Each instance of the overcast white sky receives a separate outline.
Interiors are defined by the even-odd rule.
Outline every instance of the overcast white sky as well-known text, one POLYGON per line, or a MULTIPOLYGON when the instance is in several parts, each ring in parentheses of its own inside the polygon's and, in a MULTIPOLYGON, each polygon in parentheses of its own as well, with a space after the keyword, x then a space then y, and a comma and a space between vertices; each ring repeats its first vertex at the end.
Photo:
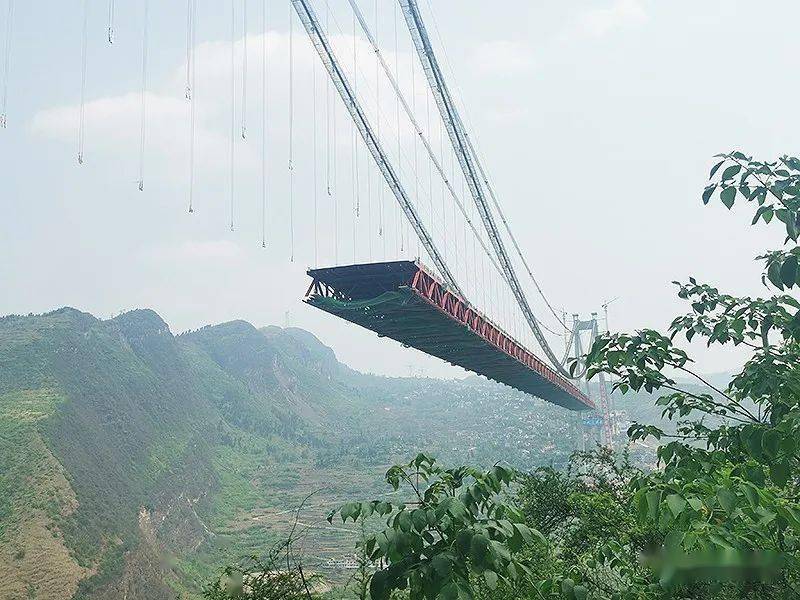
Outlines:
MULTIPOLYGON (((699 199, 714 153, 739 148, 765 158, 796 152, 799 113, 796 30, 800 9, 796 2, 595 0, 569 2, 432 0, 435 17, 474 129, 505 210, 536 273, 556 306, 586 315, 611 297, 611 329, 665 326, 681 309, 669 281, 693 275, 736 294, 763 294, 755 255, 781 241, 768 231, 749 227, 750 211, 701 206, 699 199)), ((312 59, 304 32, 297 28, 295 262, 289 262, 287 191, 287 2, 270 1, 268 45, 271 60, 269 112, 270 202, 267 250, 260 246, 259 164, 261 1, 249 0, 248 141, 236 143, 236 230, 228 230, 229 2, 200 0, 197 40, 198 109, 196 214, 187 215, 188 106, 183 98, 186 51, 185 2, 151 2, 147 145, 144 194, 136 189, 137 172, 142 0, 116 4, 117 42, 110 48, 104 41, 108 0, 90 0, 85 165, 75 165, 77 109, 80 97, 81 1, 16 2, 8 96, 8 128, 0 131, 0 314, 42 312, 68 304, 104 318, 137 307, 154 308, 177 332, 239 317, 258 325, 289 323, 312 330, 352 367, 381 373, 406 374, 412 364, 434 376, 463 373, 301 304, 313 255, 309 157, 313 123, 309 87, 312 59)), ((702 371, 725 370, 742 357, 727 350, 699 355, 702 371)), ((390 38, 394 2, 380 0, 384 39, 390 38)), ((400 65, 411 64, 408 35, 401 22, 400 65)), ((350 147, 343 112, 338 150, 343 163, 350 147)), ((330 232, 322 237, 320 263, 333 263, 330 232)), ((330 0, 335 16, 347 30, 344 0, 330 0)), ((421 4, 433 30, 429 4, 421 4)), ((370 16, 372 0, 360 0, 370 16)))

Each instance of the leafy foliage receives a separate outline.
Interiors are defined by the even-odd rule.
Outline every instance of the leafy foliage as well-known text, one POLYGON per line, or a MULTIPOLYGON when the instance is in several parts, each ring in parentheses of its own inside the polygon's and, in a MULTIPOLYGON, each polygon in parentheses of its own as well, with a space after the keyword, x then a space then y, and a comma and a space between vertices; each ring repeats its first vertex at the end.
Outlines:
MULTIPOLYGON (((631 479, 638 522, 654 524, 664 536, 664 551, 691 557, 712 567, 698 578, 725 580, 731 575, 720 553, 741 557, 759 556, 765 567, 754 572, 733 568, 739 577, 760 580, 774 594, 792 594, 797 582, 800 521, 798 498, 798 435, 800 420, 800 301, 784 292, 764 298, 736 297, 691 277, 685 284, 676 282, 679 297, 690 303, 691 311, 672 321, 667 336, 651 329, 599 337, 589 353, 590 376, 603 372, 617 376, 614 386, 623 392, 641 390, 663 392, 656 404, 663 406, 663 415, 679 424, 672 435, 653 425, 633 425, 628 433, 634 443, 649 437, 662 441, 657 454, 663 469, 631 479), (691 357, 676 344, 681 337, 689 341, 703 337, 708 345, 747 346, 751 351, 750 359, 724 390, 711 384, 693 369, 691 357), (673 374, 686 375, 706 387, 703 392, 688 391, 673 374)), ((758 162, 740 152, 725 153, 711 171, 712 182, 702 194, 706 204, 718 193, 721 202, 730 209, 739 198, 756 205, 753 223, 780 224, 786 233, 784 248, 759 256, 765 262, 763 285, 785 292, 798 284, 797 264, 800 215, 800 160, 788 156, 774 162, 758 162)), ((662 585, 699 577, 674 567, 662 571, 662 585)))
POLYGON ((690 311, 674 319, 666 334, 651 329, 599 336, 586 357, 589 377, 611 373, 615 389, 622 393, 656 393, 663 417, 675 425, 668 429, 652 424, 634 424, 627 433, 633 444, 656 440, 658 468, 648 473, 631 467, 626 450, 618 457, 606 449, 576 455, 566 473, 541 468, 520 481, 518 500, 533 536, 517 536, 519 521, 510 518, 505 528, 498 520, 497 485, 475 499, 469 486, 461 492, 465 473, 479 483, 484 474, 465 468, 443 471, 424 455, 386 474, 395 490, 402 482, 418 497, 412 508, 380 502, 348 504, 339 511, 344 520, 375 512, 386 518, 386 529, 366 541, 372 559, 384 565, 372 580, 372 598, 385 599, 392 591, 409 588, 411 598, 551 598, 619 600, 670 598, 800 598, 800 305, 789 292, 800 283, 798 267, 800 228, 800 160, 788 156, 774 162, 758 162, 740 152, 725 153, 711 171, 712 182, 703 193, 704 204, 716 196, 730 209, 740 199, 756 205, 753 223, 780 224, 785 233, 784 247, 757 257, 764 262, 763 284, 776 291, 765 298, 738 297, 691 278, 677 285, 679 297, 689 303, 690 311), (697 372, 681 340, 689 342, 704 339, 708 345, 735 345, 750 349, 750 359, 726 386, 717 386, 697 372), (493 572, 487 583, 513 583, 513 588, 494 585, 486 596, 479 579, 493 572))
POLYGON ((331 521, 337 513, 344 522, 377 515, 385 520, 385 529, 364 539, 364 548, 372 561, 386 565, 372 576, 370 595, 376 600, 388 599, 393 591, 408 589, 411 599, 452 599, 473 597, 473 580, 478 579, 491 590, 501 584, 513 587, 520 577, 530 573, 529 566, 516 555, 522 548, 542 535, 526 525, 519 510, 506 500, 505 493, 517 475, 514 470, 498 465, 486 471, 467 467, 443 469, 430 457, 420 453, 412 462, 390 468, 385 478, 395 491, 402 489, 411 495, 406 502, 394 503, 383 500, 347 503, 329 516, 331 521))

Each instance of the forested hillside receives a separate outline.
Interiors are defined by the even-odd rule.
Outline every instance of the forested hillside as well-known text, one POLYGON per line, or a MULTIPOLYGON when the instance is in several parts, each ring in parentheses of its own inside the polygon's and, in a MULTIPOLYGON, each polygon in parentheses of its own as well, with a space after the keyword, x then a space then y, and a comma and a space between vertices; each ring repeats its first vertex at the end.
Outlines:
MULTIPOLYGON (((318 491, 302 518, 316 524, 338 500, 375 484, 389 463, 406 458, 422 446, 445 462, 465 459, 487 464, 502 459, 523 468, 564 461, 572 447, 572 423, 562 410, 477 378, 447 382, 417 378, 395 379, 358 373, 339 363, 332 351, 303 329, 259 328, 239 320, 174 336, 165 322, 151 310, 137 310, 106 321, 67 307, 45 315, 0 318, 0 597, 174 599, 177 593, 193 598, 217 566, 278 540, 305 495, 318 491)), ((352 540, 346 529, 315 527, 310 542, 319 569, 335 578, 337 566, 352 550, 352 540)))

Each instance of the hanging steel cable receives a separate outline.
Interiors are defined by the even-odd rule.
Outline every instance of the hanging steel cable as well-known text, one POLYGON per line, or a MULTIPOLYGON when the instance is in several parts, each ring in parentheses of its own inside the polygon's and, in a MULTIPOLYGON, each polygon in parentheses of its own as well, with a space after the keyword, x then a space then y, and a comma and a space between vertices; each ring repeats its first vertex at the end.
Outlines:
POLYGON ((292 4, 292 0, 289 0, 289 46, 288 50, 289 72, 289 88, 288 92, 289 114, 288 166, 289 184, 289 210, 290 246, 290 262, 294 262, 294 174, 293 155, 294 133, 293 129, 294 125, 294 50, 293 46, 294 14, 292 4))
POLYGON ((269 68, 267 38, 268 2, 264 1, 262 9, 262 21, 261 25, 262 35, 262 61, 261 100, 262 110, 261 133, 261 242, 262 248, 266 248, 267 209, 268 200, 267 182, 267 140, 268 106, 267 85, 269 68))
POLYGON ((247 127, 247 73, 248 69, 247 65, 248 55, 248 29, 247 6, 247 0, 242 0, 242 15, 243 25, 242 38, 243 42, 242 61, 242 79, 241 102, 241 136, 243 140, 246 139, 247 127))
MULTIPOLYGON (((379 213, 379 227, 378 234, 382 239, 384 260, 386 255, 386 239, 384 234, 385 220, 383 201, 383 188, 378 181, 376 188, 379 213)), ((381 138, 381 115, 380 92, 379 69, 379 62, 376 55, 375 62, 376 118, 376 126, 378 138, 381 138)), ((378 20, 379 16, 378 5, 378 0, 374 0, 374 12, 376 35, 378 30, 378 20)))
POLYGON ((314 265, 318 267, 318 190, 317 135, 318 122, 317 115, 317 91, 316 78, 317 64, 313 61, 312 66, 312 167, 313 203, 314 248, 314 265))
POLYGON ((81 50, 81 74, 80 95, 78 133, 77 154, 77 161, 79 165, 83 165, 84 159, 85 125, 85 108, 87 61, 88 31, 88 0, 83 0, 83 4, 81 50))
MULTIPOLYGON (((396 81, 398 80, 399 56, 398 31, 397 5, 393 3, 393 26, 394 48, 395 61, 394 62, 394 77, 396 81)), ((399 162, 401 155, 401 141, 400 116, 400 105, 399 98, 395 94, 395 120, 397 140, 397 153, 399 162)), ((399 238, 399 243, 400 247, 399 251, 401 255, 404 251, 404 241, 403 234, 404 230, 402 220, 397 207, 398 212, 396 217, 397 225, 397 235, 399 238)))
POLYGON ((396 172, 374 132, 359 101, 337 61, 326 36, 319 24, 315 13, 306 0, 291 0, 316 50, 328 72, 370 153, 377 164, 386 181, 429 254, 435 266, 447 284, 458 293, 463 295, 459 286, 435 245, 409 198, 396 172))
POLYGON ((13 27, 14 5, 14 0, 8 0, 7 6, 4 48, 4 62, 2 86, 2 98, 0 102, 0 128, 7 128, 7 115, 8 93, 11 64, 12 41, 13 27))
POLYGON ((236 0, 231 0, 230 7, 230 75, 230 112, 229 155, 229 186, 230 230, 234 232, 235 174, 235 140, 236 136, 235 113, 236 106, 235 65, 235 24, 236 20, 235 7, 236 0))
POLYGON ((187 89, 186 97, 189 103, 189 110, 190 114, 189 123, 189 190, 188 213, 194 213, 195 156, 196 120, 196 59, 195 55, 197 11, 196 0, 189 0, 188 12, 190 16, 187 25, 188 33, 187 38, 188 42, 187 63, 189 67, 187 73, 187 89))
POLYGON ((194 0, 187 0, 187 23, 186 30, 187 34, 186 39, 186 51, 185 98, 187 100, 191 100, 192 95, 191 84, 192 60, 193 41, 193 33, 192 29, 193 25, 193 20, 194 0))
POLYGON ((469 149, 464 126, 449 92, 420 15, 416 0, 400 0, 409 30, 431 90, 434 94, 438 108, 472 195, 503 271, 504 277, 542 350, 562 375, 572 378, 581 377, 583 373, 574 374, 564 368, 564 362, 559 360, 546 340, 537 320, 533 313, 517 276, 513 265, 505 249, 505 245, 496 224, 489 204, 486 199, 479 173, 473 154, 469 149))
POLYGON ((149 14, 149 0, 144 0, 144 20, 142 42, 142 69, 141 92, 140 123, 139 169, 138 190, 143 192, 144 186, 145 146, 146 140, 146 115, 147 73, 149 14))
MULTIPOLYGON (((336 161, 336 115, 335 106, 331 116, 331 100, 332 90, 330 80, 326 78, 326 187, 328 196, 333 198, 334 206, 334 262, 338 264, 339 256, 339 216, 338 193, 334 196, 334 191, 338 192, 336 184, 337 180, 336 161), (331 175, 333 175, 333 184, 332 182, 331 175), (331 129, 332 131, 332 141, 331 138, 331 129)), ((329 0, 326 0, 325 5, 326 14, 325 17, 325 27, 326 35, 329 35, 330 17, 330 11, 329 0)))
MULTIPOLYGON (((326 149, 325 153, 326 159, 326 172, 325 176, 326 186, 326 194, 331 197, 331 130, 330 107, 330 97, 331 89, 329 80, 326 80, 325 91, 325 143, 326 149)), ((329 13, 330 15, 329 1, 325 0, 325 25, 326 35, 329 35, 329 13)))
POLYGON ((109 0, 108 5, 108 13, 107 36, 107 40, 109 44, 113 44, 115 35, 114 22, 115 4, 115 0, 109 0))
MULTIPOLYGON (((355 203, 356 201, 355 212, 356 218, 360 217, 360 188, 359 165, 359 157, 357 140, 355 124, 352 131, 353 135, 353 152, 355 164, 355 203)), ((353 86, 354 94, 358 93, 357 42, 356 23, 356 18, 354 14, 353 21, 353 86)))
MULTIPOLYGON (((422 142, 430 161, 429 168, 435 168, 470 229, 477 238, 486 255, 496 269, 500 269, 490 251, 466 210, 465 206, 454 189, 442 165, 429 141, 430 134, 426 135, 415 116, 416 106, 412 108, 407 101, 399 86, 397 77, 393 74, 382 53, 362 13, 355 0, 348 0, 354 14, 354 26, 356 19, 370 44, 402 108, 413 128, 417 138, 422 142)), ((414 146, 415 197, 419 198, 419 183, 416 174, 418 164, 417 147, 416 142, 414 146)), ((416 80, 412 62, 412 102, 416 105, 416 80)), ((430 119, 429 97, 426 92, 426 113, 430 119)), ((432 194, 429 189, 429 199, 432 203, 432 194)), ((431 217, 433 220, 433 207, 431 203, 431 217)), ((432 180, 432 174, 428 178, 432 180)))
MULTIPOLYGON (((464 135, 471 152, 474 157, 482 178, 497 210, 505 229, 511 240, 516 253, 523 264, 538 293, 557 322, 567 331, 571 331, 566 322, 553 307, 533 273, 515 237, 512 232, 490 183, 483 168, 481 159, 474 147, 471 136, 465 131, 464 135)), ((454 78, 454 73, 448 57, 446 48, 442 42, 438 24, 431 0, 427 0, 437 37, 444 50, 445 62, 452 77, 454 78)), ((465 111, 468 122, 473 129, 469 116, 468 111, 465 111)), ((456 83, 456 91, 460 96, 460 89, 456 83)), ((459 98, 464 106, 463 98, 459 98)))

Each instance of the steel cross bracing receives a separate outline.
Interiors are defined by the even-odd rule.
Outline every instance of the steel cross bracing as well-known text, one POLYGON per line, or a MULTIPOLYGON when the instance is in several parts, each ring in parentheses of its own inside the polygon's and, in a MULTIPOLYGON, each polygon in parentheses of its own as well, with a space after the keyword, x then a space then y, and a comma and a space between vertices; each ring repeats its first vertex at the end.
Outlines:
POLYGON ((467 137, 463 123, 446 84, 415 0, 399 0, 409 30, 417 52, 460 165, 507 282, 525 318, 538 342, 551 362, 561 374, 574 379, 583 376, 582 372, 570 373, 559 360, 545 338, 525 295, 496 224, 482 184, 475 154, 469 150, 471 145, 467 137))
POLYGON ((416 211, 370 124, 359 102, 335 56, 325 33, 321 27, 314 11, 307 0, 290 0, 323 63, 334 85, 339 93, 361 136, 403 211, 446 283, 459 293, 464 295, 416 211))

